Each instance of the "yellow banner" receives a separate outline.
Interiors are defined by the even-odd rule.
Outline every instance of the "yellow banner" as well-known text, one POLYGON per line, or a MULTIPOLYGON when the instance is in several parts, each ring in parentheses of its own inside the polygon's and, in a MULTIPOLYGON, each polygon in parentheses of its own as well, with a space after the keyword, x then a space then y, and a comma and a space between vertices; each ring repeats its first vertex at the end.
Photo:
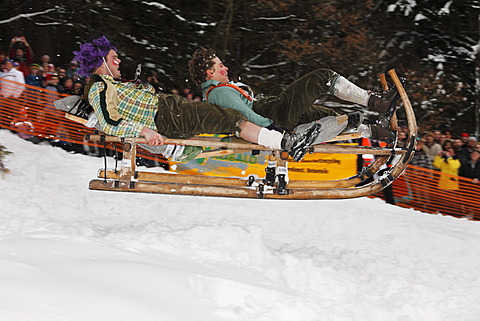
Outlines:
MULTIPOLYGON (((216 176, 237 177, 247 177, 251 175, 256 175, 261 178, 265 177, 265 169, 267 164, 265 155, 252 155, 248 153, 234 154, 210 158, 198 159, 184 163, 175 163, 171 165, 171 169, 180 174, 216 176)), ((314 154, 307 154, 301 162, 288 162, 288 170, 290 179, 297 180, 337 180, 347 178, 353 176, 357 173, 357 161, 358 155, 354 154, 336 154, 316 153, 314 154)), ((358 145, 356 144, 341 144, 344 145, 358 145)))

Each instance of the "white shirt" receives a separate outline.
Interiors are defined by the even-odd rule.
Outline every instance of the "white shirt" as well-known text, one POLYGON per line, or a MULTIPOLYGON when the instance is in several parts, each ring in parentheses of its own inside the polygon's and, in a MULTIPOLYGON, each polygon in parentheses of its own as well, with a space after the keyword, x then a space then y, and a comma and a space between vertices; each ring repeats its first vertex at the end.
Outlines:
POLYGON ((0 74, 0 95, 7 98, 12 96, 16 98, 20 97, 25 87, 25 81, 23 73, 13 67, 11 70, 4 72, 0 74))

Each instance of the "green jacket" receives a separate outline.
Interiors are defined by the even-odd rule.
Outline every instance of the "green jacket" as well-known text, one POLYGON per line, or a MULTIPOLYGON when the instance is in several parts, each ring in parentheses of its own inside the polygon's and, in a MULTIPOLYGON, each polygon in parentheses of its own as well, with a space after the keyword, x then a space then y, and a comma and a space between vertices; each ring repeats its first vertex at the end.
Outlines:
MULTIPOLYGON (((226 87, 217 87, 210 91, 208 95, 208 102, 225 108, 228 108, 239 111, 247 118, 247 120, 261 127, 266 127, 272 124, 272 120, 256 113, 253 109, 254 101, 251 101, 246 98, 237 90, 233 88, 224 86, 226 87)), ((221 83, 215 80, 209 80, 201 84, 203 100, 206 101, 206 92, 212 87, 221 83)))

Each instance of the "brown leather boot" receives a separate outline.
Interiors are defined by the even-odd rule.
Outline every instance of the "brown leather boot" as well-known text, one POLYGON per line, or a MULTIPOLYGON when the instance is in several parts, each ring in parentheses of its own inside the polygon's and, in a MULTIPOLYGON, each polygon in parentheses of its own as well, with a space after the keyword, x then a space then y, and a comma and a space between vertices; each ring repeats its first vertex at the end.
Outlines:
MULTIPOLYGON (((395 111, 396 107, 396 103, 400 97, 397 89, 395 85, 392 85, 388 90, 381 92, 375 92, 370 95, 367 106, 370 111, 378 112, 383 118, 390 119, 395 111)), ((405 78, 400 78, 403 87, 405 86, 406 80, 405 78)))

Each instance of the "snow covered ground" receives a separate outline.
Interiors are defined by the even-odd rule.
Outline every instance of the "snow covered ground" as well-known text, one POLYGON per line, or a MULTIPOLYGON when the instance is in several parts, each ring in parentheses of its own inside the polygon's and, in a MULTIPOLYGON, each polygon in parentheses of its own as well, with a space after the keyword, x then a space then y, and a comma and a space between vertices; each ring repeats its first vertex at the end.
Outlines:
POLYGON ((6 165, 12 170, 0 183, 0 321, 133 321, 218 321, 222 320, 261 321, 393 321, 477 321, 480 314, 480 222, 426 214, 389 205, 378 199, 295 201, 251 200, 92 191, 88 190, 88 182, 103 164, 101 159, 66 152, 49 146, 31 144, 2 129, 0 140, 14 155, 7 156, 6 165))

